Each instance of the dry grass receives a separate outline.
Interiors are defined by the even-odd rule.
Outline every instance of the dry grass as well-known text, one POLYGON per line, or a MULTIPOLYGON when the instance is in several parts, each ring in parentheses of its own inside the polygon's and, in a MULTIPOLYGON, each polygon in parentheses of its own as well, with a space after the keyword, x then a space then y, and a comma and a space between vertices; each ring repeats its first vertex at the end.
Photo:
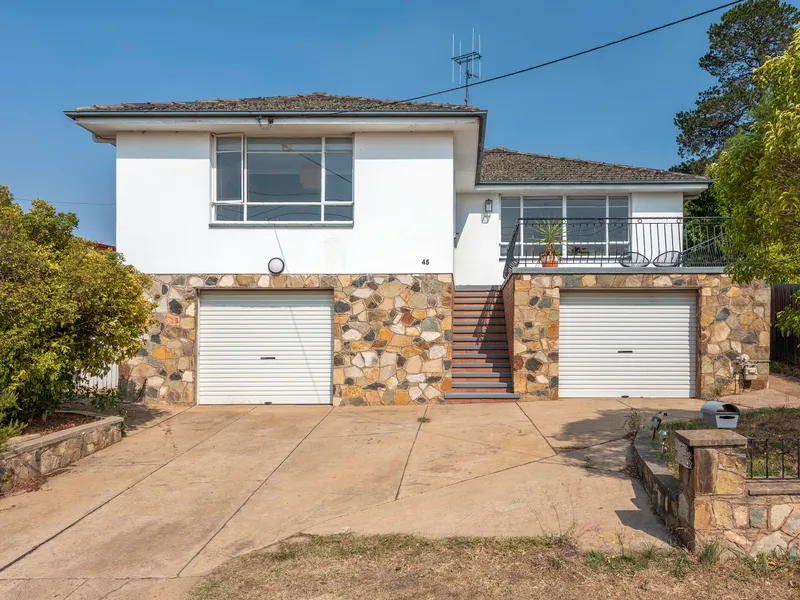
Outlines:
POLYGON ((261 551, 237 558, 217 569, 190 592, 191 600, 237 599, 244 600, 332 599, 365 600, 450 600, 472 598, 483 600, 553 598, 572 600, 617 598, 643 600, 702 598, 709 600, 735 598, 743 600, 788 598, 800 596, 800 570, 795 562, 785 561, 763 570, 749 563, 732 560, 720 566, 713 551, 696 556, 681 551, 650 548, 634 552, 615 546, 617 554, 580 553, 566 536, 497 539, 477 538, 453 538, 439 541, 401 535, 378 536, 336 536, 295 538, 261 551))

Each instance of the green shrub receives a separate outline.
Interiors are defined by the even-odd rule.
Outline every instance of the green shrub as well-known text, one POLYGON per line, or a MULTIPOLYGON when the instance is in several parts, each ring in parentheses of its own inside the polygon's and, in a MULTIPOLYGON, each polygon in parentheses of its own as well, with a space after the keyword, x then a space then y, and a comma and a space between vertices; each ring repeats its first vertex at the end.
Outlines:
POLYGON ((78 220, 73 213, 60 213, 43 201, 35 200, 31 209, 25 213, 5 186, 0 186, 0 389, 6 389, 15 396, 15 404, 4 412, 0 425, 15 419, 25 422, 51 413, 78 393, 82 377, 103 376, 111 364, 131 358, 141 348, 141 338, 153 306, 141 294, 147 279, 132 267, 123 263, 123 257, 115 252, 96 249, 95 245, 74 235, 78 220))

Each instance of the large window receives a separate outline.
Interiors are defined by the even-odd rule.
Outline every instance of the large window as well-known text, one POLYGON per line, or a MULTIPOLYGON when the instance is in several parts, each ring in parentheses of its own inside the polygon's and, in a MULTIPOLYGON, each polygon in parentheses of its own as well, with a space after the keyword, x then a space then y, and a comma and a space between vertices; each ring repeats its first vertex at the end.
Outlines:
POLYGON ((353 146, 350 138, 293 139, 230 137, 216 137, 215 188, 212 221, 217 222, 244 222, 256 224, 297 224, 320 223, 348 224, 353 222, 353 146))
POLYGON ((609 256, 620 255, 628 251, 630 243, 629 196, 567 196, 537 197, 503 196, 501 200, 501 258, 505 257, 511 237, 519 219, 526 219, 518 236, 517 255, 521 251, 525 257, 534 258, 539 256, 544 249, 544 244, 537 244, 537 225, 562 219, 562 256, 568 259, 594 255, 609 256))

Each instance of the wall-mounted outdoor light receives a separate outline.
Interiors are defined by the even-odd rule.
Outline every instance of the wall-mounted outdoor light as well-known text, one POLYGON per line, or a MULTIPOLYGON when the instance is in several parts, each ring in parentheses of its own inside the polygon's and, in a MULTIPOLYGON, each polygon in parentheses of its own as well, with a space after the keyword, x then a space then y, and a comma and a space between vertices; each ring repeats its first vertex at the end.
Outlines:
POLYGON ((485 214, 488 215, 492 213, 493 203, 492 199, 490 198, 489 198, 485 200, 484 211, 485 214))
POLYGON ((268 268, 271 274, 276 275, 282 273, 285 267, 285 263, 280 257, 275 257, 270 260, 268 264, 268 268))

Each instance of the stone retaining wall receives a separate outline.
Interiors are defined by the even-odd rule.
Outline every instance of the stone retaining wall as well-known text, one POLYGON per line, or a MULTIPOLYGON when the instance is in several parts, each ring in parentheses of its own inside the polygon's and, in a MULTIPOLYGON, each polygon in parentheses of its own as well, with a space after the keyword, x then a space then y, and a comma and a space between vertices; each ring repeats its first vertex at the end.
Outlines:
POLYGON ((699 549, 715 541, 726 556, 767 554, 780 550, 797 553, 800 549, 800 482, 788 480, 759 481, 746 479, 746 438, 729 430, 693 430, 676 432, 676 440, 687 446, 690 466, 680 465, 678 480, 652 449, 648 433, 639 432, 634 447, 634 463, 641 475, 644 486, 657 512, 690 549, 699 549))
POLYGON ((157 303, 155 317, 138 355, 119 369, 123 385, 137 391, 144 387, 144 396, 149 400, 188 404, 195 404, 197 313, 198 293, 205 289, 330 289, 334 304, 333 403, 346 405, 442 402, 444 393, 451 388, 453 275, 290 275, 244 274, 151 275, 153 283, 145 295, 157 303))
POLYGON ((636 472, 639 476, 657 514, 675 531, 679 526, 678 517, 679 483, 677 478, 652 447, 650 431, 640 431, 634 440, 633 457, 633 465, 636 472))
MULTIPOLYGON (((124 420, 120 417, 113 416, 99 419, 95 422, 81 425, 25 441, 0 454, 0 493, 5 493, 30 480, 50 473, 121 440, 122 436, 121 424, 124 420)), ((80 411, 78 414, 92 415, 80 411)))
MULTIPOLYGON (((696 290, 698 297, 697 313, 699 337, 697 346, 699 355, 698 386, 700 396, 720 396, 734 393, 733 358, 744 351, 752 360, 769 360, 769 334, 770 290, 756 280, 750 285, 735 285, 730 276, 719 274, 658 273, 604 274, 542 274, 514 273, 505 281, 503 293, 505 298, 513 298, 513 320, 507 320, 507 327, 513 327, 513 338, 510 348, 514 378, 514 392, 521 394, 523 400, 558 399, 559 323, 561 291, 565 289, 658 289, 675 288, 696 290)), ((753 382, 751 390, 766 387, 769 372, 768 363, 759 363, 759 380, 753 382)))

